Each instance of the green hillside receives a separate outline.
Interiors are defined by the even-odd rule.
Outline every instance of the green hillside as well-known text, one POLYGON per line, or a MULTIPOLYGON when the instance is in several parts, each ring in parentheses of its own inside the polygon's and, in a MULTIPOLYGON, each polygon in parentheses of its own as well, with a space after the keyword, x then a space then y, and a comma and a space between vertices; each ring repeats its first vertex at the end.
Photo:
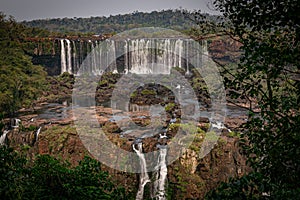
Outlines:
MULTIPOLYGON (((76 17, 72 18, 41 19, 40 20, 26 21, 22 22, 25 26, 43 28, 53 32, 72 33, 92 33, 97 34, 112 33, 116 33, 124 31, 129 29, 141 27, 147 27, 152 26, 159 27, 168 28, 176 30, 186 30, 191 28, 195 26, 195 25, 190 18, 192 18, 192 14, 183 14, 184 10, 164 10, 162 11, 154 11, 150 13, 139 12, 137 11, 133 13, 129 14, 111 16, 107 17, 103 16, 101 17, 79 18, 76 17)), ((213 19, 216 19, 216 16, 208 16, 213 19)))

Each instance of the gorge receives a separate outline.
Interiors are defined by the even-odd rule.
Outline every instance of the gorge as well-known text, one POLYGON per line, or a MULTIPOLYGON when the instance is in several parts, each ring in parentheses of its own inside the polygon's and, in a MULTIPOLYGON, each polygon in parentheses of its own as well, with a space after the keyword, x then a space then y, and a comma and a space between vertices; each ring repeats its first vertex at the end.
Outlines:
POLYGON ((174 1, 120 2, 111 1, 75 2, 2 2, 0 13, 0 199, 157 199, 299 199, 300 161, 300 65, 299 60, 300 42, 299 0, 277 1, 212 0, 207 2, 208 13, 204 13, 204 2, 177 1, 183 5, 189 5, 191 10, 186 10, 174 1), (1 11, 15 13, 18 20, 33 19, 34 14, 41 19, 31 21, 17 21, 1 11), (135 5, 137 10, 132 13, 112 15, 135 5), (82 13, 90 9, 90 13, 82 13))
MULTIPOLYGON (((96 40, 90 40, 80 41, 67 38, 60 38, 54 41, 55 49, 53 56, 56 58, 57 67, 49 71, 54 71, 53 75, 73 74, 75 78, 87 74, 93 77, 97 77, 110 72, 121 75, 128 74, 160 74, 170 75, 173 67, 180 69, 184 77, 193 77, 194 69, 201 66, 207 59, 208 49, 207 42, 200 42, 201 49, 195 48, 191 39, 183 38, 176 39, 172 38, 149 38, 115 40, 109 39, 104 41, 96 40), (196 63, 194 66, 189 63, 196 63)), ((148 175, 147 170, 140 174, 139 179, 140 184, 138 188, 136 198, 141 199, 147 195, 160 199, 165 199, 167 195, 168 186, 167 182, 174 183, 178 179, 179 174, 183 173, 181 167, 185 166, 194 173, 199 172, 200 168, 205 168, 203 174, 205 174, 208 167, 201 164, 200 158, 196 155, 199 148, 197 145, 193 146, 194 150, 185 149, 183 153, 183 157, 171 167, 167 167, 166 157, 168 154, 168 149, 165 142, 170 140, 174 134, 174 128, 181 126, 179 120, 176 124, 176 118, 180 119, 180 113, 174 118, 175 110, 171 109, 166 118, 162 123, 172 124, 169 131, 167 126, 163 127, 170 132, 152 133, 153 137, 141 139, 142 138, 135 138, 130 135, 123 134, 127 140, 124 145, 126 149, 137 154, 141 162, 141 169, 147 168, 143 159, 143 154, 154 149, 158 150, 157 158, 155 162, 156 170, 148 175), (179 168, 175 165, 179 165, 180 172, 174 172, 179 168), (152 188, 149 195, 149 187, 152 188), (159 142, 164 139, 164 143, 159 142), (146 188, 144 192, 144 185, 146 188)), ((56 121, 43 119, 44 129, 39 128, 34 132, 39 139, 34 142, 36 143, 29 142, 32 136, 25 136, 22 134, 22 143, 28 143, 34 147, 34 149, 42 153, 64 151, 64 155, 69 155, 68 144, 59 145, 54 149, 52 142, 47 142, 50 133, 51 127, 56 126, 63 128, 72 124, 70 115, 66 115, 68 122, 61 119, 56 121)), ((114 132, 115 121, 121 120, 108 114, 110 112, 106 111, 99 116, 105 121, 101 126, 107 128, 113 135, 119 131, 114 132)), ((149 112, 151 105, 143 111, 142 105, 129 104, 128 112, 137 111, 149 112)), ((139 121, 143 124, 148 124, 147 120, 151 119, 150 114, 139 113, 135 120, 139 121)), ((245 164, 240 164, 242 165, 231 171, 234 176, 239 175, 245 172, 247 168, 245 164)), ((14 141, 18 141, 17 136, 10 133, 7 138, 8 142, 12 145, 14 141)), ((236 159, 243 163, 242 157, 234 158, 228 154, 228 162, 232 163, 234 159, 236 159)), ((184 91, 185 84, 181 84, 173 86, 178 90, 184 91)), ((201 182, 204 178, 199 178, 203 176, 195 173, 195 182, 201 182)), ((67 140, 62 140, 65 142, 74 137, 74 133, 68 133, 67 140)), ((170 100, 167 97, 166 104, 162 107, 167 110, 166 105, 172 105, 170 100)), ((38 58, 43 57, 43 53, 34 57, 36 62, 39 62, 38 58)), ((206 175, 207 180, 211 179, 210 175, 206 175)), ((40 121, 35 121, 40 128, 40 121)), ((229 141, 229 146, 236 142, 229 141)), ((205 193, 199 192, 195 197, 205 193)), ((226 181, 227 176, 220 178, 226 181)), ((146 90, 142 86, 141 93, 146 90)), ((152 97, 146 96, 151 102, 152 97)), ((160 90, 155 87, 151 87, 158 91, 160 90)), ((26 127, 25 120, 21 119, 26 127)), ((49 66, 44 66, 49 70, 49 66)), ((175 104, 179 103, 175 99, 175 104)), ((113 107, 109 109, 118 109, 113 107)), ((198 137, 204 137, 200 134, 198 137)), ((71 147, 76 149, 80 147, 71 147)), ((207 186, 208 189, 213 186, 207 186)), ((74 158, 79 159, 76 155, 74 158)), ((114 135, 110 137, 118 137, 114 135)))

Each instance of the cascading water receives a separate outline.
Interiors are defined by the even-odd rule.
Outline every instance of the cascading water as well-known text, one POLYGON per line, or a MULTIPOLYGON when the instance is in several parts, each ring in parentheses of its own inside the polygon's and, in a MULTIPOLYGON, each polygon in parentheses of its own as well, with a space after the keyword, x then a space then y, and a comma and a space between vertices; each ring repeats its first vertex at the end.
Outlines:
POLYGON ((131 58, 130 63, 129 61, 131 67, 130 71, 131 73, 142 74, 151 74, 152 72, 151 68, 149 66, 148 68, 148 63, 153 63, 153 60, 148 60, 151 59, 150 54, 151 49, 149 49, 151 44, 151 42, 150 40, 140 39, 138 40, 132 40, 130 44, 131 44, 129 50, 131 53, 131 58))
MULTIPOLYGON (((154 179, 153 184, 152 190, 151 197, 159 200, 163 200, 166 199, 165 190, 165 185, 167 181, 167 166, 166 162, 167 150, 167 145, 159 145, 158 143, 157 148, 159 149, 159 153, 158 160, 156 166, 156 170, 153 174, 154 179)), ((149 176, 147 172, 147 167, 145 157, 142 151, 143 151, 142 147, 142 143, 141 140, 138 144, 133 144, 133 149, 137 154, 139 158, 140 162, 140 167, 141 171, 140 175, 139 188, 136 196, 136 200, 142 200, 144 197, 144 189, 146 184, 151 182, 149 178, 149 176), (136 149, 135 145, 137 145, 139 149, 136 149)), ((160 139, 166 138, 165 137, 165 135, 161 135, 160 139)))
POLYGON ((67 44, 67 72, 71 74, 72 74, 72 63, 71 59, 72 61, 71 50, 71 43, 69 39, 65 39, 67 44))
POLYGON ((38 137, 40 133, 42 127, 38 127, 40 128, 36 131, 35 137, 36 135, 36 141, 38 141, 38 137))
POLYGON ((9 130, 4 130, 4 131, 0 137, 0 146, 5 144, 5 142, 7 135, 9 132, 9 130))
POLYGON ((66 55, 64 40, 65 39, 61 39, 60 41, 61 47, 61 74, 67 71, 66 55))
POLYGON ((113 40, 109 40, 109 44, 108 57, 111 59, 109 60, 108 61, 108 62, 106 66, 110 65, 109 66, 111 67, 109 68, 111 72, 115 72, 117 71, 116 60, 116 50, 115 41, 113 40))
MULTIPOLYGON (((105 70, 113 72, 117 72, 116 61, 116 52, 115 41, 111 40, 105 40, 107 41, 103 43, 96 41, 89 41, 86 45, 86 51, 88 51, 89 52, 87 56, 83 62, 79 63, 81 66, 80 72, 73 70, 77 75, 83 74, 98 75, 102 75, 105 70), (108 67, 108 69, 105 68, 108 67)), ((80 56, 76 56, 78 57, 82 57, 81 54, 80 56)))
POLYGON ((73 56, 72 54, 73 60, 73 66, 71 70, 73 71, 77 71, 78 67, 77 55, 76 44, 75 46, 75 41, 72 41, 73 51, 73 56))
POLYGON ((201 61, 202 59, 203 63, 209 62, 208 61, 208 57, 209 53, 208 52, 207 42, 208 41, 204 40, 202 46, 203 52, 201 61))
MULTIPOLYGON (((140 175, 139 188, 135 199, 139 200, 144 198, 144 189, 147 182, 150 186, 150 197, 153 199, 162 200, 166 200, 166 194, 167 172, 168 174, 167 165, 167 155, 168 149, 167 142, 168 138, 167 133, 169 125, 176 122, 176 118, 175 113, 172 118, 169 122, 166 129, 163 129, 163 133, 159 133, 159 138, 157 138, 157 142, 156 147, 158 149, 155 153, 154 159, 146 160, 149 162, 146 162, 142 147, 144 139, 148 136, 145 134, 137 139, 132 146, 134 151, 138 155, 140 167, 140 175), (149 164, 153 167, 154 171, 153 171, 150 179, 147 171, 150 167, 146 165, 149 164), (138 149, 136 149, 136 145, 138 145, 138 149)), ((137 111, 143 111, 148 110, 151 114, 151 121, 157 123, 163 123, 166 118, 162 117, 165 113, 161 113, 163 108, 159 106, 139 106, 135 105, 134 107, 130 107, 130 111, 136 110, 137 111), (136 106, 141 108, 136 109, 136 106)), ((151 134, 152 136, 156 134, 151 134)))
POLYGON ((15 128, 19 128, 19 124, 20 126, 21 120, 16 118, 12 120, 14 121, 13 122, 11 126, 11 127, 15 129, 15 128))
MULTIPOLYGON (((153 181, 152 185, 151 198, 154 198, 160 200, 164 200, 166 199, 165 188, 166 190, 165 185, 167 181, 167 163, 166 159, 167 153, 167 145, 165 145, 157 144, 157 148, 159 149, 158 154, 157 162, 156 165, 155 170, 152 175, 152 179, 153 181)), ((139 186, 138 191, 136 196, 136 200, 142 200, 144 197, 144 192, 145 186, 147 183, 151 183, 147 170, 147 166, 145 158, 142 147, 143 144, 141 139, 139 139, 137 144, 135 143, 132 147, 134 151, 135 151, 139 158, 140 167, 139 186), (136 145, 138 146, 137 150, 135 146, 136 145)), ((166 133, 162 134, 164 135, 160 134, 159 140, 167 138, 166 133)))
POLYGON ((120 40, 116 41, 109 39, 103 42, 99 41, 77 42, 71 41, 68 39, 61 39, 61 72, 77 73, 80 65, 82 66, 81 73, 97 75, 101 75, 105 70, 117 73, 117 72, 143 74, 169 74, 172 67, 177 67, 186 69, 186 73, 189 74, 190 68, 189 61, 193 59, 197 65, 192 67, 200 67, 202 62, 208 59, 207 56, 207 44, 204 40, 202 44, 202 49, 196 49, 193 40, 187 39, 173 39, 145 38, 143 39, 134 39, 120 40), (122 54, 123 59, 117 58, 116 57, 117 52, 122 54), (87 54, 88 56, 84 58, 87 54))
POLYGON ((75 43, 76 42, 72 41, 73 47, 73 55, 72 52, 72 48, 71 41, 68 39, 62 39, 60 40, 61 48, 61 74, 65 72, 72 74, 76 67, 75 62, 76 64, 76 50, 75 43), (67 45, 65 47, 65 41, 67 45), (73 64, 72 61, 72 57, 73 59, 73 64))
POLYGON ((150 180, 147 171, 147 167, 145 158, 143 152, 142 146, 142 142, 140 142, 137 144, 138 148, 137 150, 135 147, 136 144, 133 144, 133 149, 137 154, 140 160, 140 167, 141 171, 140 176, 139 188, 136 196, 136 200, 142 200, 144 195, 144 189, 146 184, 151 181, 150 180))
MULTIPOLYGON (((128 53, 125 53, 124 56, 124 72, 126 75, 129 71, 129 57, 128 53)), ((129 41, 125 40, 124 51, 125 52, 129 52, 129 41)))
MULTIPOLYGON (((155 198, 159 200, 163 200, 166 199, 165 190, 165 185, 167 181, 167 166, 166 162, 167 150, 167 145, 157 145, 157 147, 159 150, 159 155, 157 165, 156 164, 155 180, 153 184, 152 198, 155 198)), ((165 135, 161 135, 160 138, 161 139, 165 138, 165 135)))
POLYGON ((176 59, 174 61, 176 65, 177 63, 176 67, 177 66, 181 68, 182 66, 182 60, 181 60, 183 48, 183 41, 179 39, 177 41, 176 39, 175 46, 175 53, 179 56, 174 58, 176 59))

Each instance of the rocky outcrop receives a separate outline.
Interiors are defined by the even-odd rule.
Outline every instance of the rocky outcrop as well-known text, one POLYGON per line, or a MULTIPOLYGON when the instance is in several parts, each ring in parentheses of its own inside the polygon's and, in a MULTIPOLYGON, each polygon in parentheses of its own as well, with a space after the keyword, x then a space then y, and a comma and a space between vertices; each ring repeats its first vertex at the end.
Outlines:
POLYGON ((72 91, 75 79, 74 76, 67 73, 64 74, 58 77, 47 77, 47 81, 49 84, 49 90, 44 91, 43 93, 43 97, 39 99, 38 103, 39 102, 57 102, 55 103, 61 102, 67 99, 71 99, 72 91))
POLYGON ((67 160, 74 165, 78 163, 85 155, 89 155, 88 151, 85 148, 82 144, 80 139, 76 132, 75 128, 73 128, 69 125, 65 126, 61 125, 47 125, 42 127, 40 133, 37 138, 37 130, 33 131, 29 131, 17 129, 10 131, 7 136, 7 140, 6 144, 11 147, 22 152, 26 153, 29 157, 33 158, 37 155, 42 154, 48 154, 62 159, 67 160))
POLYGON ((172 186, 174 191, 174 199, 200 199, 204 198, 205 194, 212 189, 217 187, 222 182, 228 181, 232 177, 240 177, 250 172, 251 168, 247 165, 245 156, 242 154, 238 145, 239 140, 238 138, 234 138, 222 136, 213 150, 203 158, 199 159, 198 152, 187 148, 186 150, 180 159, 173 164, 169 166, 169 178, 170 186, 172 186))
POLYGON ((236 138, 226 137, 221 137, 216 148, 211 151, 208 155, 201 159, 197 167, 197 174, 199 174, 202 179, 206 180, 206 188, 209 190, 217 186, 220 181, 227 181, 231 177, 240 177, 250 171, 250 167, 246 163, 246 157, 242 154, 238 144, 240 139, 236 138))
POLYGON ((223 38, 219 37, 217 37, 212 40, 211 41, 208 48, 209 52, 213 59, 218 60, 224 62, 237 62, 237 61, 240 57, 242 53, 241 49, 239 48, 243 45, 237 40, 235 40, 231 38, 227 37, 223 38))

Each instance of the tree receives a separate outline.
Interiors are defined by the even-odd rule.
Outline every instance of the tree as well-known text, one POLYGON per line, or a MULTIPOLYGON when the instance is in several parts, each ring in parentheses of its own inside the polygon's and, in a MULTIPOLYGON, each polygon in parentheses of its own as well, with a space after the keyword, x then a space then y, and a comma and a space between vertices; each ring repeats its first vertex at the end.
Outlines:
POLYGON ((16 110, 23 106, 28 106, 32 101, 38 97, 42 90, 44 86, 46 74, 42 67, 33 65, 30 58, 24 53, 20 43, 25 36, 23 35, 26 31, 25 27, 15 22, 13 18, 7 19, 5 15, 0 13, 0 28, 1 32, 0 41, 0 112, 4 114, 9 115, 12 117, 16 114, 16 110))
POLYGON ((238 180, 234 180, 215 191, 211 197, 217 198, 224 197, 231 199, 247 194, 247 198, 260 198, 285 199, 294 199, 300 196, 299 182, 300 178, 300 102, 300 46, 299 41, 300 17, 298 13, 300 5, 298 0, 275 1, 268 0, 264 1, 252 0, 214 0, 214 7, 223 13, 224 18, 215 23, 208 22, 197 12, 196 16, 199 24, 215 28, 209 30, 217 30, 241 42, 243 53, 237 69, 233 72, 224 65, 220 65, 226 75, 225 80, 226 87, 230 91, 229 95, 233 98, 245 98, 249 104, 249 118, 244 128, 243 147, 248 156, 248 160, 253 170, 251 174, 238 180), (237 184, 241 190, 236 193, 237 184))

